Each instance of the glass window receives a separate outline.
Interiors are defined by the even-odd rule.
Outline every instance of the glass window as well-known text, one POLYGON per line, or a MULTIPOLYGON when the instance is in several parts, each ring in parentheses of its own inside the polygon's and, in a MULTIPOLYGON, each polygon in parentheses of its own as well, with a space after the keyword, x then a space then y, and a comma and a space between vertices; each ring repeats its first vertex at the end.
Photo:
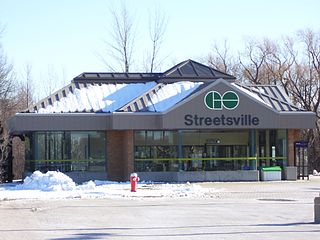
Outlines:
POLYGON ((279 166, 283 167, 287 166, 287 130, 283 129, 269 129, 265 130, 258 130, 258 163, 260 168, 266 166, 279 166))
POLYGON ((178 131, 136 131, 135 136, 135 171, 189 171, 242 170, 256 170, 256 164, 252 164, 253 161, 256 162, 256 156, 249 156, 249 142, 255 144, 255 140, 249 141, 249 130, 230 131, 196 130, 180 130, 178 131))
POLYGON ((28 134, 27 138, 29 143, 26 149, 26 170, 28 171, 41 170, 39 171, 57 170, 65 172, 74 171, 105 171, 106 162, 105 143, 105 132, 97 132, 91 131, 89 132, 36 132, 28 134))

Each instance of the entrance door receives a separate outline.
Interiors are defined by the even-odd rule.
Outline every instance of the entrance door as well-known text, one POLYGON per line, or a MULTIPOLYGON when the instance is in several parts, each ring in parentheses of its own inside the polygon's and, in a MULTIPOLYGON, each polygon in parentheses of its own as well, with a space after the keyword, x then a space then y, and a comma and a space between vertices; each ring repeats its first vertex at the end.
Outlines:
POLYGON ((308 149, 308 142, 304 141, 299 141, 295 142, 295 147, 294 151, 295 157, 295 164, 297 167, 297 178, 299 179, 303 179, 306 177, 308 180, 309 178, 308 155, 307 147, 308 149))
POLYGON ((218 165, 218 161, 212 159, 219 157, 218 148, 218 146, 216 145, 207 145, 207 144, 205 145, 206 157, 211 160, 204 161, 205 166, 205 170, 208 171, 217 170, 218 165))
POLYGON ((205 170, 212 170, 229 171, 242 170, 250 168, 249 163, 242 158, 247 158, 247 146, 243 145, 216 145, 206 144, 205 146, 207 161, 205 161, 205 170))

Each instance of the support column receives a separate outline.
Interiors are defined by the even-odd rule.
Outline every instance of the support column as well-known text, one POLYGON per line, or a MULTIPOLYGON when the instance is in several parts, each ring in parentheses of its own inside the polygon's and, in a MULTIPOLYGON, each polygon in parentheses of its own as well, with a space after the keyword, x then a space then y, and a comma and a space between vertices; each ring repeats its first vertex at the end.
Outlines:
POLYGON ((130 173, 134 171, 134 135, 132 130, 128 130, 122 131, 113 130, 107 132, 107 163, 108 179, 112 181, 125 181, 129 180, 130 173))
POLYGON ((320 224, 320 197, 315 197, 314 202, 314 222, 318 224, 320 224))

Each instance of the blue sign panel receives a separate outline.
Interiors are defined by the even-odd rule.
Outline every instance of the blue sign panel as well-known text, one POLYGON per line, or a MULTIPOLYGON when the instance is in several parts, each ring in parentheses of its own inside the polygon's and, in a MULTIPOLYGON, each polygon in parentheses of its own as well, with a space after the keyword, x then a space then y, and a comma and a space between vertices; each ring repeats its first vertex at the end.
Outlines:
POLYGON ((295 143, 295 147, 306 148, 308 147, 308 142, 306 141, 298 141, 296 142, 295 143))

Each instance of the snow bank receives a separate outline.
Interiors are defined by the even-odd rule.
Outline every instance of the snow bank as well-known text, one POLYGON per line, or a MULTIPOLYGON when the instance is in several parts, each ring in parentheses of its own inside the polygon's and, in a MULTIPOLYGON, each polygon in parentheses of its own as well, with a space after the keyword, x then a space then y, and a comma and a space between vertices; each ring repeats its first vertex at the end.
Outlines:
POLYGON ((320 172, 316 172, 318 171, 314 169, 313 172, 313 176, 320 176, 320 172))
POLYGON ((31 190, 52 191, 73 190, 77 187, 75 183, 71 178, 64 174, 60 172, 54 171, 48 171, 48 172, 44 174, 39 171, 35 171, 31 176, 25 178, 23 184, 17 186, 17 189, 26 190, 31 190))
POLYGON ((23 184, 16 185, 8 184, 0 185, 0 200, 38 199, 46 200, 55 199, 73 199, 77 198, 94 199, 98 198, 121 199, 133 199, 156 198, 210 198, 218 190, 211 188, 202 188, 199 184, 189 183, 169 184, 149 182, 138 182, 137 192, 131 192, 130 182, 121 182, 101 181, 97 180, 88 182, 81 185, 76 185, 74 181, 69 177, 61 172, 51 171, 42 174, 40 171, 36 171, 30 176, 25 178, 23 184))

